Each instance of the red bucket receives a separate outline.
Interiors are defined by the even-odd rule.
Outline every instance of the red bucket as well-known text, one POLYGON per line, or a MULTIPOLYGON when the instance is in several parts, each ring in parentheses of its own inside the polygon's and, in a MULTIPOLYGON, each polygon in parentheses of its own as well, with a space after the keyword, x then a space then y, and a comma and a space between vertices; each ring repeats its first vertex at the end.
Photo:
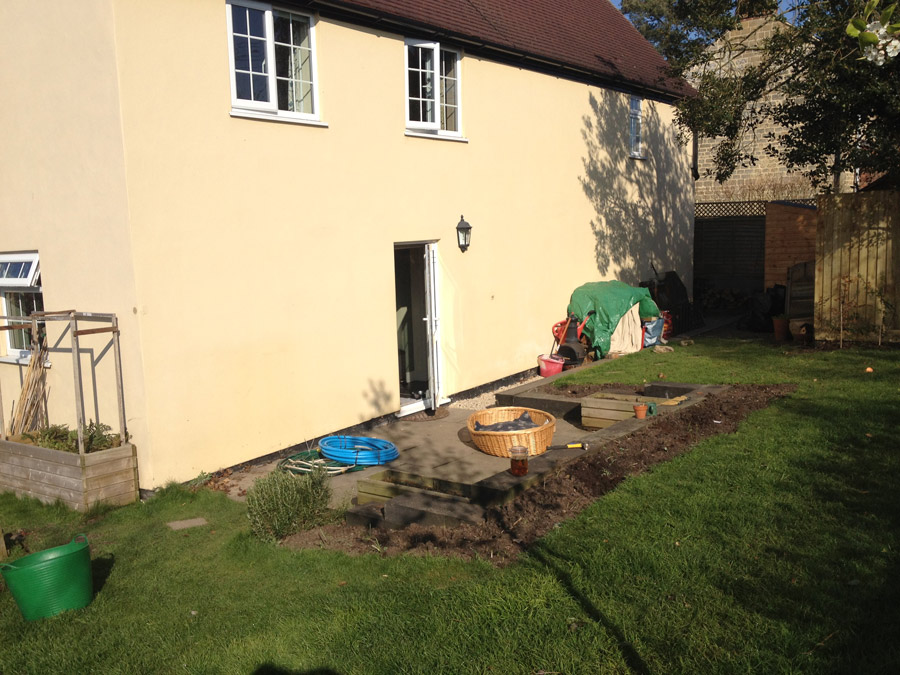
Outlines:
POLYGON ((565 360, 564 358, 554 355, 549 355, 545 354, 538 357, 539 365, 539 372, 542 377, 547 377, 558 374, 562 371, 565 360))

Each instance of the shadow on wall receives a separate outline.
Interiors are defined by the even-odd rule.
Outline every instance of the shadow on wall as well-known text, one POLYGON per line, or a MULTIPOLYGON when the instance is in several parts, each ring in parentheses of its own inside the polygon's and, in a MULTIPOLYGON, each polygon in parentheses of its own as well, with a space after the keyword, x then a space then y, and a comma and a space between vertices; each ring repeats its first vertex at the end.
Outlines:
POLYGON ((693 187, 690 172, 690 155, 678 141, 675 127, 661 119, 655 107, 662 105, 644 100, 642 114, 642 159, 629 158, 630 100, 627 95, 610 92, 599 99, 592 93, 589 98, 591 114, 584 116, 582 135, 585 142, 584 173, 579 180, 594 210, 591 226, 595 239, 595 257, 600 277, 612 276, 633 285, 653 277, 652 264, 660 274, 675 269, 689 289, 691 287, 693 234, 693 187))
POLYGON ((372 415, 368 416, 364 414, 360 414, 360 423, 374 418, 396 412, 397 408, 392 394, 383 380, 375 381, 370 378, 368 382, 370 390, 362 392, 363 398, 372 410, 372 415))
MULTIPOLYGON (((66 317, 65 321, 45 321, 47 368, 53 367, 40 376, 45 385, 40 406, 31 430, 54 424, 66 424, 74 427, 77 421, 75 395, 79 395, 85 422, 94 421, 118 428, 117 379, 115 368, 114 340, 104 335, 81 336, 78 349, 80 369, 80 382, 76 378, 73 367, 71 327, 66 317)), ((4 423, 10 425, 29 371, 28 365, 22 362, 3 365, 4 370, 14 368, 16 372, 3 380, 5 387, 0 393, 6 407, 3 412, 4 423)))
MULTIPOLYGON (((108 420, 113 427, 116 423, 113 418, 108 415, 101 419, 101 410, 99 396, 101 387, 98 377, 98 371, 101 367, 114 368, 112 362, 113 358, 114 341, 103 336, 100 341, 94 340, 94 344, 84 344, 85 338, 81 338, 82 342, 79 347, 78 352, 82 360, 81 373, 82 384, 81 389, 82 405, 86 419, 95 420, 99 422, 108 420), (86 405, 84 380, 90 382, 86 392, 91 396, 91 406, 86 405), (108 355, 109 357, 105 366, 100 366, 108 355)), ((52 344, 48 344, 47 352, 51 355, 56 354, 64 354, 68 355, 66 360, 71 359, 72 347, 67 342, 71 343, 71 325, 65 323, 60 334, 52 344)))

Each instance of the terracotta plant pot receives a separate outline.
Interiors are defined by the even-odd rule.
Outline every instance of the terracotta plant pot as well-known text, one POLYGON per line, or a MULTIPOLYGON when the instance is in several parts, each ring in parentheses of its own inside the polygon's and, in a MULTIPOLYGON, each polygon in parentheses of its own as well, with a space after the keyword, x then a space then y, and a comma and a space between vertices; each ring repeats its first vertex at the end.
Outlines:
POLYGON ((783 317, 772 318, 773 324, 774 337, 777 342, 784 342, 791 339, 791 334, 788 319, 783 317))
POLYGON ((633 407, 636 419, 645 419, 647 414, 648 408, 647 404, 635 404, 633 407))

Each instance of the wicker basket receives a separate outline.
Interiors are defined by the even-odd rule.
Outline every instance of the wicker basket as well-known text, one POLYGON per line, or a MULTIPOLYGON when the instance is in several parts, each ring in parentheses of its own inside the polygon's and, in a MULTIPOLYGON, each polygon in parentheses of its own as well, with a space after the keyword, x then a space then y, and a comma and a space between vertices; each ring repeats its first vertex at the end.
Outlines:
POLYGON ((551 444, 556 425, 555 417, 543 411, 522 407, 498 407, 475 412, 469 416, 467 426, 473 442, 482 452, 499 457, 510 457, 509 449, 514 446, 523 446, 529 448, 529 455, 538 455, 544 453, 551 444), (508 431, 487 431, 475 429, 475 422, 485 425, 515 420, 524 412, 528 412, 532 420, 540 426, 528 429, 508 431))

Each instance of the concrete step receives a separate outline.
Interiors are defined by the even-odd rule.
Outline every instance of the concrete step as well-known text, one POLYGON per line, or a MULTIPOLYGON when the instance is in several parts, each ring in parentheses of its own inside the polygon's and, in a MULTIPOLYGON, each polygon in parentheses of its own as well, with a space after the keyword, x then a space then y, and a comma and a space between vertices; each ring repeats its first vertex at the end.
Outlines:
POLYGON ((345 521, 348 525, 376 528, 384 527, 384 516, 383 503, 367 503, 354 505, 347 510, 345 517, 345 521))
POLYGON ((402 528, 415 523, 425 526, 454 526, 463 523, 478 523, 484 521, 485 513, 484 508, 460 498, 437 497, 421 493, 403 495, 390 500, 384 504, 384 517, 386 526, 392 528, 402 528))
POLYGON ((370 503, 353 506, 347 511, 345 519, 348 524, 373 528, 401 529, 415 523, 425 526, 451 527, 464 523, 476 523, 483 522, 485 515, 485 509, 464 499, 445 496, 436 496, 423 493, 399 495, 383 503, 370 503))

